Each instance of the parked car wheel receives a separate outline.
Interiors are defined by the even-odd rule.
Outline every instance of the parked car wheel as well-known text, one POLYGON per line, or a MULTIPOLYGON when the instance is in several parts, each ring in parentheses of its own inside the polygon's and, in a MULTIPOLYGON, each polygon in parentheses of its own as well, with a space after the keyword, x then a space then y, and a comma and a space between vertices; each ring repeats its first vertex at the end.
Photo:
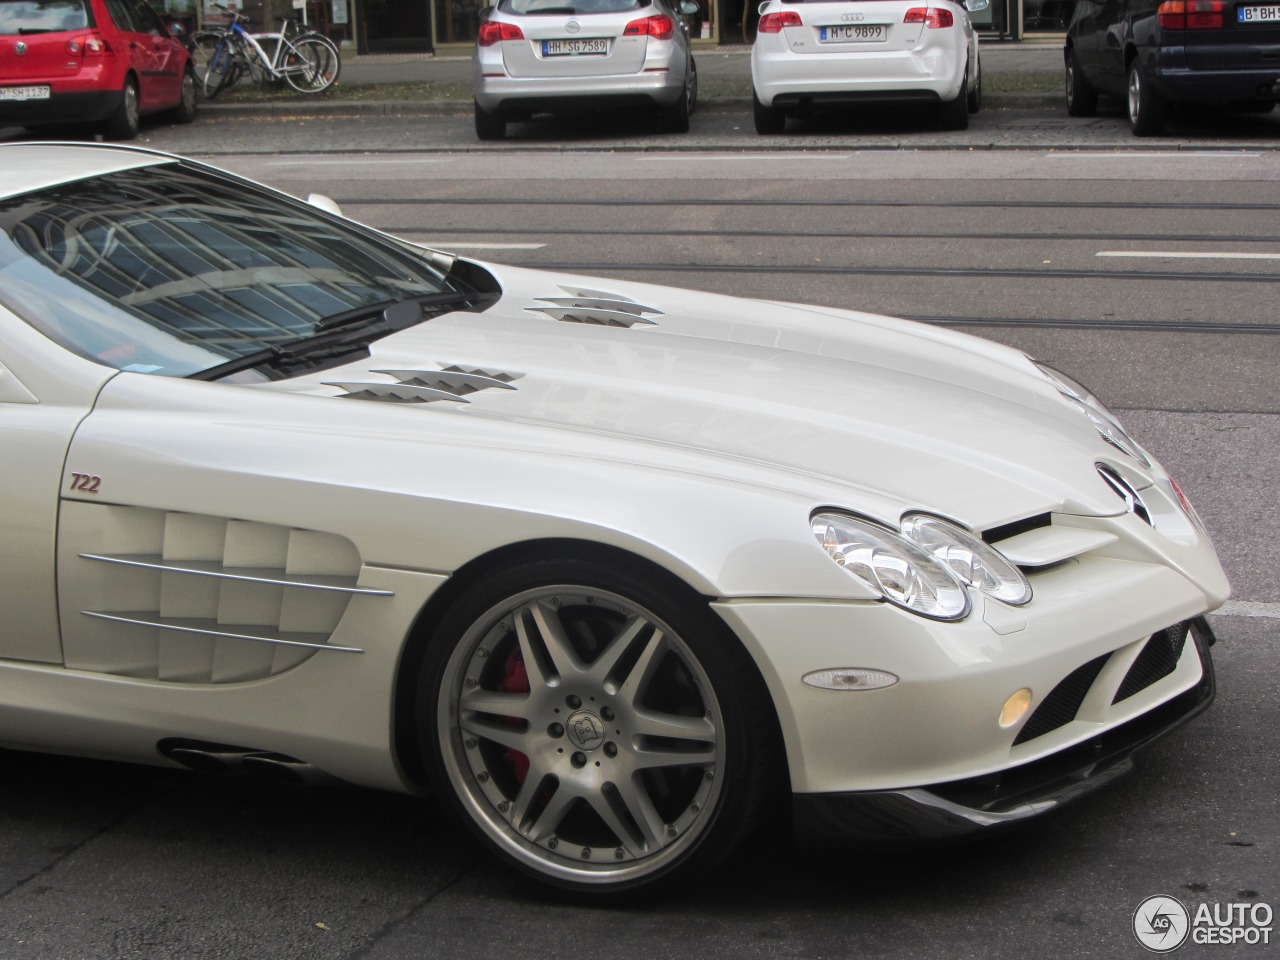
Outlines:
POLYGON ((957 131, 967 129, 969 124, 968 85, 968 74, 967 70, 959 93, 952 101, 943 101, 940 106, 939 113, 939 123, 942 129, 957 131))
POLYGON ((722 859, 759 815, 779 752, 769 697, 741 647, 699 596, 645 568, 582 559, 532 561, 510 567, 469 589, 453 604, 432 637, 421 675, 419 715, 420 737, 443 800, 507 864, 548 883, 585 894, 607 894, 695 877, 722 859))
POLYGON ((981 110, 982 102, 982 71, 979 65, 976 82, 971 85, 968 92, 967 106, 969 114, 976 114, 981 110))
POLYGON ((1068 115, 1075 117, 1090 117, 1095 114, 1097 105, 1097 93, 1081 73, 1079 67, 1074 49, 1068 49, 1065 58, 1065 96, 1068 115))
POLYGON ((762 104, 753 91, 753 113, 755 129, 759 135, 775 135, 783 132, 786 124, 786 115, 782 109, 775 107, 768 107, 762 104))
POLYGON ((677 101, 669 107, 663 109, 661 117, 663 131, 670 133, 687 133, 690 125, 691 102, 689 98, 688 89, 681 93, 677 101))
POLYGON ((197 81, 194 73, 189 65, 184 73, 181 91, 181 99, 179 104, 172 112, 171 116, 177 123, 190 123, 195 120, 198 108, 197 81))
POLYGON ((1127 96, 1128 119, 1131 130, 1136 136, 1149 136, 1159 134, 1164 128, 1168 105, 1152 89, 1139 60, 1135 58, 1130 65, 1128 73, 1127 96))
POLYGON ((506 131, 506 122, 499 114, 487 112, 475 102, 474 107, 474 121, 476 136, 483 141, 495 141, 504 139, 506 131))
POLYGON ((121 93, 119 102, 115 110, 105 123, 104 134, 109 140, 132 140, 138 135, 140 120, 138 87, 135 79, 131 76, 126 78, 121 93))

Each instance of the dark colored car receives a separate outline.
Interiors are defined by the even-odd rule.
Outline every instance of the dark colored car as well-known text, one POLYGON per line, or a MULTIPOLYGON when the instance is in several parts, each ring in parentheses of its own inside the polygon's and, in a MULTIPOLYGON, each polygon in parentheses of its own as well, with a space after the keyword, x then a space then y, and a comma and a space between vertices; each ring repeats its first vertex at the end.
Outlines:
POLYGON ((1141 137, 1161 132, 1170 103, 1193 103, 1259 112, 1272 111, 1280 94, 1280 4, 1216 0, 1079 0, 1068 29, 1065 50, 1067 112, 1073 116, 1092 116, 1099 93, 1125 98, 1131 130, 1141 137))
POLYGON ((0 0, 0 126, 33 127, 70 124, 98 125, 109 138, 127 140, 137 135, 140 116, 168 110, 177 122, 190 122, 196 114, 196 86, 187 49, 145 0, 0 0))

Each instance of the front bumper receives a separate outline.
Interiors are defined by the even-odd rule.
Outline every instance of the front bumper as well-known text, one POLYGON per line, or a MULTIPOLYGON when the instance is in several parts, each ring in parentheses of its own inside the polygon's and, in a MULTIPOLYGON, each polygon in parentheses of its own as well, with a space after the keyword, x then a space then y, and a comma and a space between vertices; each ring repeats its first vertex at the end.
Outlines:
POLYGON ((793 796, 793 822, 797 839, 811 845, 892 840, 933 840, 961 837, 1025 821, 1053 810, 1105 787, 1134 768, 1133 756, 1204 711, 1215 697, 1215 679, 1209 648, 1215 641, 1210 627, 1202 617, 1191 623, 1189 654, 1197 658, 1202 672, 1196 685, 1145 714, 1049 757, 986 776, 902 790, 800 795, 793 796))

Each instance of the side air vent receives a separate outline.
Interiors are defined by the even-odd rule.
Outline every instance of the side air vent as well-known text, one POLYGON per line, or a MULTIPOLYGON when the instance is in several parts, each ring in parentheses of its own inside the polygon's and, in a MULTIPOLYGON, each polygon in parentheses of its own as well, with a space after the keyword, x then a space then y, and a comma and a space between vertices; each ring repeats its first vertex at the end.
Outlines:
POLYGON ((641 304, 625 296, 604 291, 561 287, 567 296, 535 298, 548 306, 527 307, 527 311, 544 313, 555 320, 607 326, 630 327, 637 324, 653 325, 657 322, 644 314, 664 315, 662 310, 641 304))
POLYGON ((347 391, 342 398, 407 403, 426 403, 439 400, 467 403, 466 396, 485 389, 514 390, 513 382, 521 378, 524 374, 448 365, 439 370, 376 370, 370 372, 394 377, 397 382, 379 381, 329 381, 324 385, 337 387, 347 391))
POLYGON ((1113 703, 1119 703, 1173 673, 1182 655, 1188 635, 1188 626, 1184 623, 1153 634, 1129 670, 1114 697, 1113 703))
POLYGON ((1020 731, 1014 741, 1015 746, 1044 735, 1069 723, 1074 719, 1091 687, 1111 655, 1104 655, 1079 667, 1058 684, 1045 698, 1020 731))

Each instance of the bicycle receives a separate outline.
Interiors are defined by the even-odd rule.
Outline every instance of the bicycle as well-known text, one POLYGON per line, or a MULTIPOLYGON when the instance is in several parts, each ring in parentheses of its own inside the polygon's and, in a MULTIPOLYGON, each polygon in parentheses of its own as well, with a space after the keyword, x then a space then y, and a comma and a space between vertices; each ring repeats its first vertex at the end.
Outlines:
POLYGON ((211 99, 247 74, 257 82, 284 81, 300 93, 315 94, 328 90, 338 79, 341 64, 338 47, 327 38, 315 32, 298 33, 299 25, 295 16, 276 17, 282 22, 280 33, 249 33, 244 26, 252 22, 245 16, 217 3, 211 5, 231 15, 230 24, 224 30, 200 31, 191 37, 191 55, 197 78, 207 99, 211 99), (269 55, 263 43, 275 44, 269 55))

